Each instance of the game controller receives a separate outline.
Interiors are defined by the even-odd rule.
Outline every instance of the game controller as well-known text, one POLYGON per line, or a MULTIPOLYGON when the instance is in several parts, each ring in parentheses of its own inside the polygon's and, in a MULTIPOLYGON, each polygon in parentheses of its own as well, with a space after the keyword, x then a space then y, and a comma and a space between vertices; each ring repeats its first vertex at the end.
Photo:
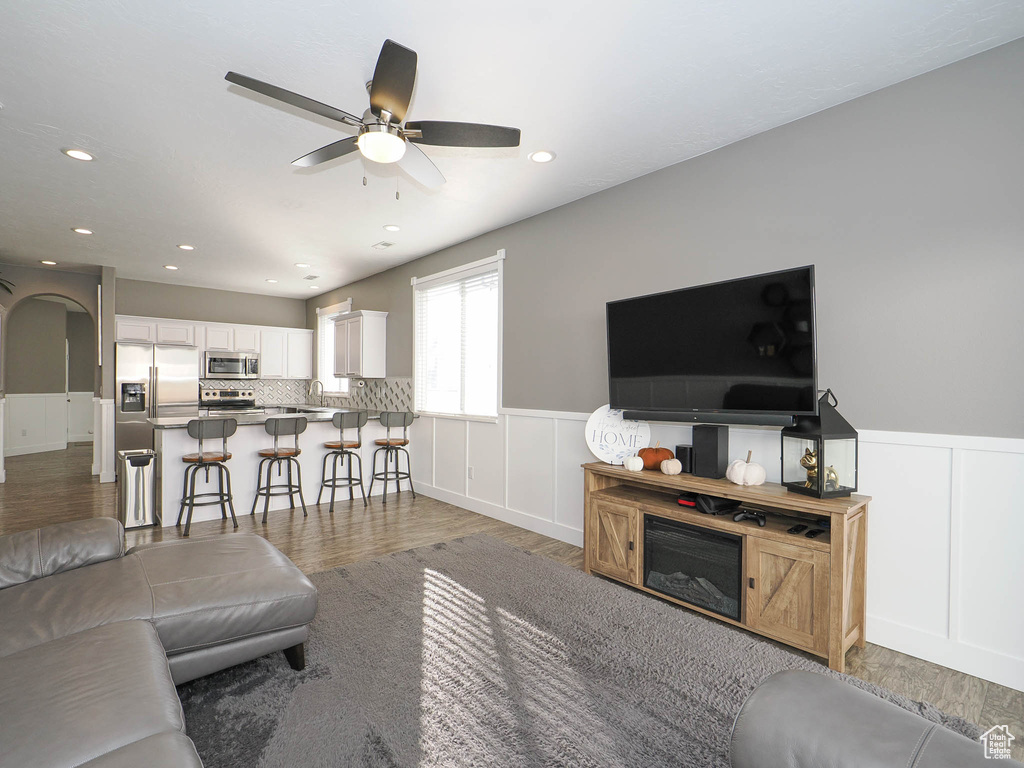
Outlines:
POLYGON ((766 524, 766 518, 765 513, 747 510, 743 510, 733 515, 733 520, 737 522, 744 520, 755 520, 760 527, 764 527, 766 524))

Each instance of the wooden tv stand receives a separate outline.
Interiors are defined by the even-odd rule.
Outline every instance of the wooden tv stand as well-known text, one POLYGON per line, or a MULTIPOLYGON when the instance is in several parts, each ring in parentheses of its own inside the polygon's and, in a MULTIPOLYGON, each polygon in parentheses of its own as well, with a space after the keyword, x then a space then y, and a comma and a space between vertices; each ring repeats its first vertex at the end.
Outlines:
POLYGON ((780 485, 739 486, 723 479, 709 479, 687 474, 669 476, 657 471, 629 472, 622 467, 599 463, 584 464, 584 570, 625 583, 632 587, 827 659, 830 668, 844 672, 846 651, 853 645, 864 646, 866 533, 869 496, 822 500, 789 492, 780 485), (735 621, 644 586, 644 515, 651 515, 692 525, 742 536, 742 585, 747 598, 740 601, 740 621, 735 621), (733 499, 770 512, 763 528, 753 521, 734 522, 731 515, 711 516, 677 504, 676 497, 683 491, 733 499), (814 539, 785 531, 798 522, 809 524, 827 516, 831 522, 831 530, 814 539))

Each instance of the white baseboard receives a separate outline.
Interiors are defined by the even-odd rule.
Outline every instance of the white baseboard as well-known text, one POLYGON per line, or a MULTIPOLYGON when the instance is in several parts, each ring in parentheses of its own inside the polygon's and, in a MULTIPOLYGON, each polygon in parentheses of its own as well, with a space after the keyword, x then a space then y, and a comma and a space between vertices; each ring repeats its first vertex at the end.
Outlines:
POLYGON ((93 434, 89 433, 85 433, 81 434, 68 434, 68 443, 92 443, 94 439, 93 434))
POLYGON ((479 513, 528 530, 579 546, 583 546, 583 534, 580 530, 546 520, 467 496, 417 482, 415 488, 417 493, 479 513))
POLYGON ((101 483, 112 483, 116 481, 116 472, 111 472, 107 473, 101 472, 99 475, 101 483))
POLYGON ((14 456, 46 452, 64 450, 68 447, 66 442, 55 442, 53 443, 46 443, 8 448, 5 453, 7 457, 14 456))

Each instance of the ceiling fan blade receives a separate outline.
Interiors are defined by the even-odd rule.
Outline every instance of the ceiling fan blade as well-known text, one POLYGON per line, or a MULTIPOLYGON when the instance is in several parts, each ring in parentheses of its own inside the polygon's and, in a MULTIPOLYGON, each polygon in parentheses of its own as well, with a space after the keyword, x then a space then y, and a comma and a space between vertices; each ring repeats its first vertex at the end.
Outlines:
POLYGON ((357 137, 349 137, 325 146, 293 161, 292 165, 303 167, 311 167, 343 156, 357 150, 357 137))
POLYGON ((384 42, 377 61, 370 91, 370 104, 373 114, 379 117, 382 110, 390 112, 396 122, 403 122, 412 96, 417 66, 417 53, 389 39, 384 42))
POLYGON ((295 107, 312 112, 318 115, 350 125, 357 126, 362 125, 362 120, 358 117, 339 109, 289 91, 237 73, 229 71, 225 77, 227 81, 295 107))
POLYGON ((443 175, 430 159, 415 145, 406 142, 406 152, 397 164, 405 172, 416 181, 426 187, 433 189, 439 188, 446 182, 443 175))
POLYGON ((442 146, 473 147, 519 147, 521 131, 516 128, 470 123, 435 121, 416 121, 407 123, 405 127, 406 131, 419 132, 419 136, 410 136, 408 140, 420 144, 442 146))

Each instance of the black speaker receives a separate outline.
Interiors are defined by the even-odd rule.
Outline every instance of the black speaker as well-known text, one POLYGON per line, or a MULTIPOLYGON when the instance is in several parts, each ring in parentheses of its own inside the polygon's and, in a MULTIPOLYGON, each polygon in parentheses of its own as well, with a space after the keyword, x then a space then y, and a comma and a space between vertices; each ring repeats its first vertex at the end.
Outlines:
POLYGON ((693 450, 691 446, 685 445, 677 445, 675 451, 675 458, 681 462, 681 473, 693 474, 693 450))
POLYGON ((728 464, 728 427, 724 426, 702 425, 693 426, 693 474, 701 477, 714 478, 724 478, 728 464))

